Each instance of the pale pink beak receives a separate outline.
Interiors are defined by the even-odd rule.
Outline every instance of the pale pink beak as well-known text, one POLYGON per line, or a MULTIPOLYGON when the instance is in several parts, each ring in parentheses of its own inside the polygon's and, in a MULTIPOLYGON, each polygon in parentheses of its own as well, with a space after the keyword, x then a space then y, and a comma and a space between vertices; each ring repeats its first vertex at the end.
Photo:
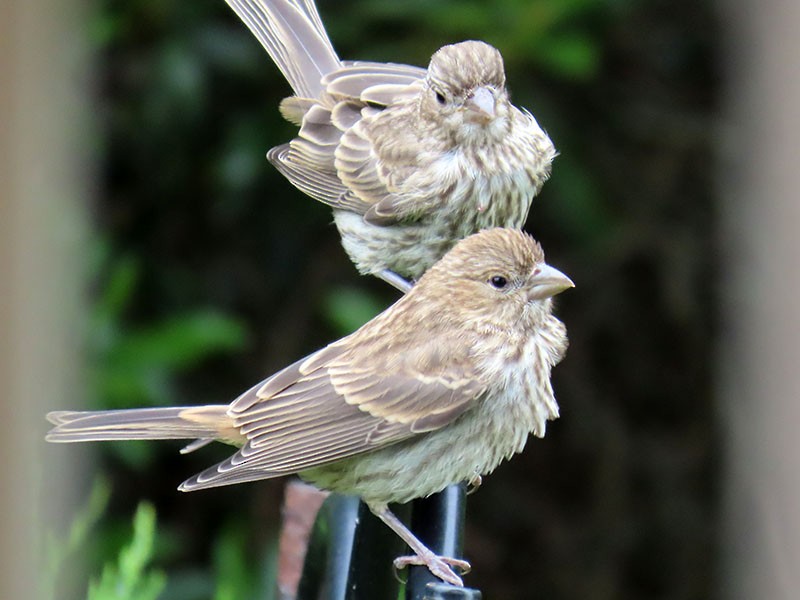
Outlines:
POLYGON ((478 87, 473 92, 466 100, 465 107, 484 120, 490 120, 495 117, 496 107, 496 101, 492 90, 486 87, 478 87))
POLYGON ((528 296, 529 300, 540 300, 557 295, 567 289, 574 287, 572 280, 560 271, 546 264, 541 264, 536 269, 531 280, 533 287, 528 296))

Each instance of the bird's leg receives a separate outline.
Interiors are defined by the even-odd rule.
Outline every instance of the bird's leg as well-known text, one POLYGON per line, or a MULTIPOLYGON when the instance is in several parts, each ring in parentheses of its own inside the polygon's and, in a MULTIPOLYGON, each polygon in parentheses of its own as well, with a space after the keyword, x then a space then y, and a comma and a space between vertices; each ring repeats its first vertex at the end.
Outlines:
POLYGON ((385 269, 375 275, 379 278, 388 283, 405 294, 413 287, 413 283, 405 279, 389 269, 385 269))
POLYGON ((367 503, 370 510, 401 538, 411 549, 416 555, 398 557, 394 561, 395 568, 401 569, 409 565, 426 566, 433 575, 446 582, 456 586, 463 587, 463 581, 455 572, 452 567, 459 569, 463 574, 468 572, 471 568, 467 561, 449 557, 438 556, 423 544, 388 508, 385 504, 375 504, 367 503))

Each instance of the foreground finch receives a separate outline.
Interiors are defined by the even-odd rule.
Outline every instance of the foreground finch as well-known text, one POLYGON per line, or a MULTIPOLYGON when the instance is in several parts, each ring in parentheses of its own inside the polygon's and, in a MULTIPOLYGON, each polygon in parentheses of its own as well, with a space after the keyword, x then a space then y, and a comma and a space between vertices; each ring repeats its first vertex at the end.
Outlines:
POLYGON ((370 509, 412 547, 415 556, 397 558, 395 565, 424 564, 435 575, 448 582, 463 585, 451 566, 466 567, 466 562, 433 555, 388 509, 387 504, 431 495, 456 482, 477 480, 524 447, 529 434, 544 436, 546 421, 559 415, 550 380, 550 369, 561 360, 567 346, 565 326, 551 314, 552 297, 573 285, 568 277, 545 263, 541 247, 524 232, 508 229, 491 229, 463 239, 400 300, 352 334, 287 367, 248 390, 229 405, 50 413, 47 418, 56 425, 47 436, 48 441, 65 442, 129 439, 199 439, 188 447, 192 450, 214 439, 241 447, 232 457, 185 481, 179 489, 187 491, 280 476, 293 473, 323 489, 360 496, 370 509))
POLYGON ((226 0, 265 48, 293 88, 295 96, 281 102, 283 117, 301 127, 297 138, 268 152, 268 158, 298 189, 331 207, 346 251, 361 273, 377 275, 406 291, 410 285, 400 278, 416 279, 460 239, 481 229, 498 226, 519 228, 524 224, 533 198, 548 177, 556 149, 531 114, 512 105, 506 90, 503 60, 498 50, 483 42, 469 41, 440 48, 432 57, 427 69, 398 64, 340 61, 324 29, 312 0, 226 0))

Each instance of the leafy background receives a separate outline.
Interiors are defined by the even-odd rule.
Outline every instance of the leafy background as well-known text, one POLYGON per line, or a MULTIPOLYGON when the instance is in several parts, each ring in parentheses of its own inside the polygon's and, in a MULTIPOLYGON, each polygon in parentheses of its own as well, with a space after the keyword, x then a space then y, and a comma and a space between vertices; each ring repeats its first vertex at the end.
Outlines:
MULTIPOLYGON (((476 570, 466 580, 492 598, 701 599, 711 594, 717 547, 719 450, 711 399, 711 352, 716 330, 713 153, 720 75, 717 62, 718 22, 705 0, 404 0, 320 0, 320 12, 341 57, 425 64, 439 45, 469 38, 485 39, 503 51, 514 102, 533 111, 559 148, 552 177, 534 203, 527 229, 543 242, 549 261, 571 275, 578 286, 560 299, 558 311, 570 330, 571 349, 554 378, 562 413, 543 440, 531 440, 525 453, 500 468, 469 501, 466 553, 476 570)), ((96 139, 92 140, 102 161, 94 212, 97 241, 86 256, 93 272, 92 309, 86 333, 92 408, 222 402, 289 362, 350 331, 392 302, 397 295, 383 283, 357 276, 341 249, 327 208, 297 193, 263 158, 267 149, 292 137, 294 128, 280 119, 276 104, 290 91, 264 52, 222 0, 96 0, 86 32, 97 50, 96 139)), ((79 550, 61 550, 62 559, 79 553, 99 580, 103 565, 114 565, 131 536, 131 522, 141 499, 147 499, 159 515, 151 552, 156 571, 146 576, 172 600, 269 597, 281 480, 186 495, 174 491, 180 481, 226 454, 224 447, 178 456, 176 443, 97 445, 110 493, 79 550)), ((68 569, 68 562, 52 567, 59 598, 85 597, 88 575, 68 569)), ((145 528, 150 509, 145 505, 138 525, 145 528)))

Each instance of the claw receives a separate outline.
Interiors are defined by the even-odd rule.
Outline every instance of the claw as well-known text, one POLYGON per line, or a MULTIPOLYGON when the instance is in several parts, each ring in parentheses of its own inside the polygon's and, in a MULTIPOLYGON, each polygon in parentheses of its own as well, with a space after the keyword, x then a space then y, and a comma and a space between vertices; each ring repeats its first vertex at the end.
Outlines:
POLYGON ((459 587, 463 587, 463 581, 455 572, 452 567, 459 569, 462 575, 468 573, 471 569, 471 565, 466 561, 454 558, 434 555, 427 556, 413 555, 397 557, 393 562, 394 567, 398 572, 407 566, 411 565, 418 566, 425 566, 433 575, 446 582, 459 587))
POLYGON ((464 560, 448 557, 438 556, 428 548, 407 529, 397 517, 393 515, 386 505, 377 503, 368 504, 370 510, 405 541, 415 554, 396 558, 393 563, 396 572, 409 565, 425 566, 435 576, 445 582, 458 587, 463 587, 463 581, 451 567, 455 567, 465 574, 471 569, 470 564, 464 560))
POLYGON ((467 495, 471 495, 478 490, 482 483, 482 476, 476 473, 467 483, 468 483, 467 495))
POLYGON ((404 585, 408 583, 408 577, 401 576, 401 573, 404 569, 404 565, 398 566, 398 562, 396 558, 393 562, 393 571, 395 579, 400 583, 404 585))

